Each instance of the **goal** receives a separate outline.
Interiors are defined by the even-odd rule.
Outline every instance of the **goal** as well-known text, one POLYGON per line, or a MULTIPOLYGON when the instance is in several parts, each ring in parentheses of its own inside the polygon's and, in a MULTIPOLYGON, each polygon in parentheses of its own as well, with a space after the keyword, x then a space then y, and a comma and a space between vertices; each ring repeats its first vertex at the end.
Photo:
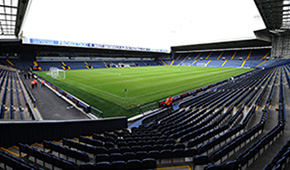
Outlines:
POLYGON ((120 67, 131 67, 130 64, 120 63, 116 64, 110 64, 113 66, 117 68, 120 67))
POLYGON ((65 79, 66 77, 65 71, 56 67, 50 67, 49 72, 48 71, 47 75, 51 75, 52 77, 52 78, 60 80, 58 79, 65 79))

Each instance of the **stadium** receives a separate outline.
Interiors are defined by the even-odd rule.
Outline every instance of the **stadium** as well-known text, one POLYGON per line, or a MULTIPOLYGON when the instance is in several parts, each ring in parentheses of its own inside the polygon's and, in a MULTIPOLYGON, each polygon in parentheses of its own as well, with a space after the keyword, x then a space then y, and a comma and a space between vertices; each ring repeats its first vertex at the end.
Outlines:
MULTIPOLYGON (((82 41, 71 39, 54 39, 53 34, 57 34, 61 27, 46 33, 47 37, 26 37, 27 26, 35 15, 33 5, 40 2, 29 0, 2 0, 0 4, 0 161, 0 169, 74 169, 78 170, 95 169, 213 170, 289 170, 290 146, 289 112, 290 102, 290 0, 254 0, 253 8, 257 9, 265 28, 251 31, 254 37, 248 38, 229 39, 224 35, 227 40, 193 43, 170 43, 170 49, 154 46, 122 44, 116 39, 108 37, 96 43, 90 40, 82 41), (112 39, 111 43, 105 39, 112 39)), ((77 21, 74 26, 81 30, 70 37, 76 37, 89 29, 82 26, 85 22, 77 21)), ((190 33, 204 36, 210 32, 189 29, 185 36, 191 37, 190 33)), ((89 15, 90 23, 107 19, 98 16, 92 20, 89 15)), ((74 17, 61 13, 58 17, 66 17, 74 21, 74 17)), ((172 29, 169 33, 182 37, 181 33, 172 29)), ((184 23, 193 16, 177 19, 184 23)), ((53 12, 47 15, 52 20, 56 21, 53 12)), ((160 12, 164 7, 154 6, 160 12)), ((149 0, 145 6, 153 7, 149 0)), ((141 19, 135 23, 146 21, 139 15, 141 19)), ((151 38, 147 31, 143 36, 151 38)), ((123 24, 129 24, 123 17, 123 24)), ((88 4, 87 11, 93 9, 88 4)), ((152 18, 150 27, 155 23, 152 18)), ((184 27, 176 28, 185 31, 184 27)))

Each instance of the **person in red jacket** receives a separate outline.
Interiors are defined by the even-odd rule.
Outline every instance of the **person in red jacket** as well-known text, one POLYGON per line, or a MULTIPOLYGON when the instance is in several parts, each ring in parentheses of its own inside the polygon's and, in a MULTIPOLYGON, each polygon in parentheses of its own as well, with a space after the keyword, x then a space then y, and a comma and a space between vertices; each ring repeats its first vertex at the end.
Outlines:
POLYGON ((37 88, 37 80, 35 80, 37 79, 33 80, 35 88, 36 86, 37 88))
POLYGON ((33 90, 34 86, 34 81, 32 81, 30 83, 33 90))
POLYGON ((42 80, 41 83, 41 87, 44 87, 44 80, 42 80))
POLYGON ((165 103, 166 106, 168 106, 172 105, 173 99, 170 95, 166 100, 165 103))

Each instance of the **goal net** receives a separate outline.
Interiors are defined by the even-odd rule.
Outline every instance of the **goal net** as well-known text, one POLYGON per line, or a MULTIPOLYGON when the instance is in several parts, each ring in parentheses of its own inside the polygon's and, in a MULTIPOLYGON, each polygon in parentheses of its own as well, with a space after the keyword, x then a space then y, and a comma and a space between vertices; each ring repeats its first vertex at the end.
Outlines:
POLYGON ((120 63, 116 64, 113 64, 111 65, 117 68, 120 67, 131 67, 130 64, 120 63))
POLYGON ((52 76, 52 78, 57 79, 65 79, 66 77, 65 71, 56 67, 50 67, 49 72, 47 74, 52 76))

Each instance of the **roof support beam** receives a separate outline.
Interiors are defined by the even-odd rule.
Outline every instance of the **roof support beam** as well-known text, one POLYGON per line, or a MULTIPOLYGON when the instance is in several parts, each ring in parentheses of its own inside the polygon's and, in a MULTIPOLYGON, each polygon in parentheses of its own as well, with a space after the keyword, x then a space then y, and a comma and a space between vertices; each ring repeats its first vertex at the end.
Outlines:
POLYGON ((9 8, 17 9, 17 7, 13 6, 1 5, 0 6, 0 7, 9 8))
POLYGON ((2 21, 15 22, 15 20, 12 20, 0 19, 0 23, 2 21))
POLYGON ((13 16, 18 16, 16 14, 12 14, 4 13, 0 13, 0 15, 13 16))
POLYGON ((286 28, 284 27, 290 25, 290 21, 287 20, 290 18, 290 1, 280 0, 254 0, 259 11, 268 30, 278 30, 283 28, 284 29, 286 28))
MULTIPOLYGON (((5 28, 5 30, 13 30, 14 32, 14 28, 5 28)), ((4 30, 4 32, 5 32, 5 31, 4 30)))
POLYGON ((0 25, 5 26, 10 26, 14 27, 16 25, 10 24, 3 24, 3 23, 0 25))

